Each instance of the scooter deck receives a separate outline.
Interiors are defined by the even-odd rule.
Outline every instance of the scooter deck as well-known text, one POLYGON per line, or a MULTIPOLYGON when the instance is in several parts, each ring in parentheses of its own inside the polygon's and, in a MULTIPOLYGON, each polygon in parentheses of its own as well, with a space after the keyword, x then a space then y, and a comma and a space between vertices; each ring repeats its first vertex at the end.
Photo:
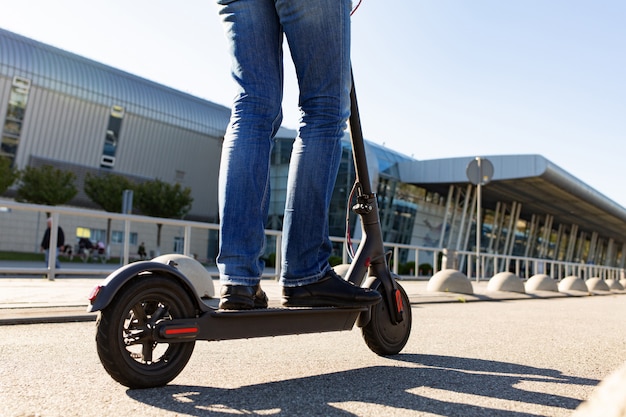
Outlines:
POLYGON ((368 307, 352 308, 314 307, 305 307, 301 308, 276 308, 245 310, 212 310, 204 313, 196 319, 198 326, 198 333, 195 340, 206 340, 213 341, 300 334, 351 330, 360 314, 368 311, 368 307))

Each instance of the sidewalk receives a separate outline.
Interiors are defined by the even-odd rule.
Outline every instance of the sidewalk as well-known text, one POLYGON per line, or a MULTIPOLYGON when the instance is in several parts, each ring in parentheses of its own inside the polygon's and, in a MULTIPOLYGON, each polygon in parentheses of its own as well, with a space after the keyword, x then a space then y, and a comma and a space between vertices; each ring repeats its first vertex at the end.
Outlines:
POLYGON ((41 278, 0 278, 0 325, 73 321, 82 321, 95 320, 96 315, 87 313, 88 297, 91 291, 102 279, 98 278, 77 278, 57 279, 53 281, 41 278))
POLYGON ((20 275, 14 275, 3 273, 3 269, 26 269, 43 268, 42 262, 0 261, 0 325, 42 323, 76 321, 94 321, 97 314, 87 313, 88 297, 93 288, 103 280, 104 275, 82 276, 69 273, 64 276, 62 272, 81 269, 114 271, 120 265, 91 262, 83 263, 70 263, 62 262, 62 269, 58 270, 60 277, 53 281, 48 281, 42 274, 20 275))
MULTIPOLYGON (((91 292, 103 279, 102 277, 86 277, 68 278, 62 276, 53 281, 42 278, 27 278, 5 277, 0 275, 0 325, 44 323, 75 321, 95 321, 97 313, 87 313, 88 299, 91 292)), ((472 282, 474 294, 470 295, 455 293, 427 291, 428 280, 401 280, 400 283, 407 293, 412 304, 449 303, 461 303, 465 302, 560 298, 572 296, 587 296, 589 293, 570 294, 547 292, 524 294, 508 292, 487 292, 488 281, 472 282)), ((279 306, 281 286, 274 279, 263 279, 262 285, 270 300, 270 306, 279 306)), ((626 294, 626 290, 619 292, 597 292, 592 295, 626 294)), ((219 281, 214 279, 215 294, 219 294, 219 281)), ((116 269, 117 265, 108 265, 112 271, 116 269)), ((5 260, 0 265, 0 274, 2 265, 7 265, 5 260)), ((97 264, 93 267, 101 268, 103 264, 97 264)), ((210 303, 217 305, 217 298, 210 303)))

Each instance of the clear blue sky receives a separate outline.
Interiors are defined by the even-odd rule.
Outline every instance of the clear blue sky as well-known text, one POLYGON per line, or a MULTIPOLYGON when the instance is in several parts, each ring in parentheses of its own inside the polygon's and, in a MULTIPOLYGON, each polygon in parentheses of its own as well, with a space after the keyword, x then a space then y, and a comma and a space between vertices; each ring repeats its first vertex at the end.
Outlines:
MULTIPOLYGON (((507 154, 540 154, 621 205, 626 206, 626 27, 626 0, 365 0, 353 17, 353 64, 365 138, 419 159, 507 154)), ((23 0, 2 2, 0 22, 1 27, 227 106, 233 95, 225 43, 213 0, 115 0, 101 1, 69 0, 23 0)), ((297 128, 297 90, 291 64, 287 64, 284 126, 297 128)))

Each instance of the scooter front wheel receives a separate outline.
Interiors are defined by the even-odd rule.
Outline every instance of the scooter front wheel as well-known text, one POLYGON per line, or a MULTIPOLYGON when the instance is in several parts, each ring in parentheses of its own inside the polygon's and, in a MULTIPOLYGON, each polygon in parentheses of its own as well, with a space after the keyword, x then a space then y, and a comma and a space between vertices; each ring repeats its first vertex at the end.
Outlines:
MULTIPOLYGON (((410 335, 412 320, 410 301, 404 289, 397 283, 400 298, 402 302, 403 311, 402 314, 403 320, 397 323, 393 323, 389 314, 387 302, 383 301, 372 307, 370 322, 362 328, 362 335, 368 347, 375 353, 382 356, 393 355, 398 354, 405 346, 408 341, 410 335)), ((381 285, 377 279, 372 288, 377 290, 381 285)))
POLYGON ((184 368, 191 356, 195 345, 194 341, 179 343, 158 343, 153 336, 153 330, 157 324, 165 320, 195 317, 195 309, 192 300, 183 287, 172 278, 147 274, 137 277, 121 288, 109 305, 98 314, 96 339, 97 351, 102 364, 113 379, 130 388, 147 388, 165 385, 175 378, 184 368))

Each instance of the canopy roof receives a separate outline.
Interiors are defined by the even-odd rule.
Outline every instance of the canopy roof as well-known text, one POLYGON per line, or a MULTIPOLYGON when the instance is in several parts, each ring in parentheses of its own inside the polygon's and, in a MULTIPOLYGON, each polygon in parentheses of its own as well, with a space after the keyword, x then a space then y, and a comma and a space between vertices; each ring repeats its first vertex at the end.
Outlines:
MULTIPOLYGON (((521 218, 529 219, 532 214, 549 214, 553 216, 555 225, 561 224, 568 225, 577 224, 580 228, 591 232, 596 231, 602 236, 624 242, 626 235, 626 209, 554 164, 540 155, 501 155, 483 157, 492 163, 494 171, 491 181, 482 188, 482 203, 484 207, 494 208, 497 201, 510 202, 516 201, 522 204, 521 218)), ((414 184, 431 191, 447 194, 449 185, 463 186, 470 183, 466 173, 468 164, 476 157, 461 157, 422 161, 408 161, 399 164, 400 181, 414 184)))

